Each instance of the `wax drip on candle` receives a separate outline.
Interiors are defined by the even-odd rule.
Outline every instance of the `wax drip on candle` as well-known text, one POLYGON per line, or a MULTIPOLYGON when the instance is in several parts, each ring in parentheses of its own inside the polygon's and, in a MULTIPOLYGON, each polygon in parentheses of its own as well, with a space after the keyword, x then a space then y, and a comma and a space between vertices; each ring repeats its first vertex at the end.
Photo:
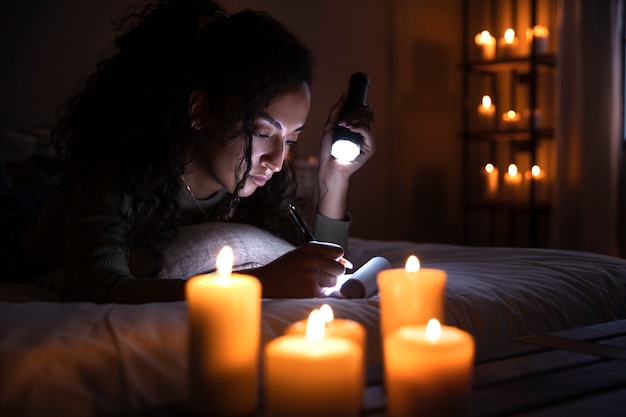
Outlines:
POLYGON ((234 259, 232 247, 228 246, 224 246, 220 251, 217 258, 216 263, 216 270, 218 276, 222 277, 226 277, 230 275, 232 271, 233 257, 234 259))
POLYGON ((414 255, 410 255, 407 260, 405 266, 405 271, 408 272, 418 272, 420 268, 420 263, 418 258, 414 255))

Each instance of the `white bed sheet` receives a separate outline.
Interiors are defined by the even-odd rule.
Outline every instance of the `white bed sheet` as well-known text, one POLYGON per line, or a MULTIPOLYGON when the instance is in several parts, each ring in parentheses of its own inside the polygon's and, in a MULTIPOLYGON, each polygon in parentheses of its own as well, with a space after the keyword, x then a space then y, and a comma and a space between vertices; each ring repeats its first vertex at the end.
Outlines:
MULTIPOLYGON (((185 302, 138 305, 99 305, 88 303, 62 303, 38 301, 24 303, 0 302, 0 416, 56 416, 125 415, 141 409, 185 400, 187 389, 187 312, 185 302)), ((626 317, 626 260, 587 253, 538 249, 500 248, 474 248, 460 246, 352 239, 348 257, 358 266, 374 256, 385 256, 394 267, 403 267, 408 255, 416 254, 424 267, 445 269, 448 277, 446 288, 446 323, 471 331, 479 345, 528 334, 547 332, 626 317)), ((281 334, 286 326, 307 316, 310 311, 325 302, 331 303, 337 317, 354 319, 366 326, 368 338, 367 363, 380 363, 380 341, 378 335, 378 297, 356 300, 329 299, 281 300, 263 300, 262 344, 281 334)))

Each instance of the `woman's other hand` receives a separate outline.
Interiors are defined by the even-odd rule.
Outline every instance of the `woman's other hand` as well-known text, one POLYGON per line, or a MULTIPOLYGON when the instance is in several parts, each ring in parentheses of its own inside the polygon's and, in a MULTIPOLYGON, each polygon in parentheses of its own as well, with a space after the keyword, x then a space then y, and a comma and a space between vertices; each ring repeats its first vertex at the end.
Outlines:
POLYGON ((360 168, 375 153, 375 147, 372 129, 375 112, 369 105, 365 104, 357 107, 343 120, 338 120, 339 114, 345 103, 346 98, 344 94, 331 109, 328 118, 324 127, 320 151, 318 174, 318 210, 320 214, 333 219, 343 219, 346 214, 346 199, 350 176, 360 168), (341 122, 346 128, 363 136, 360 153, 354 161, 348 162, 342 162, 335 159, 331 154, 334 128, 341 122))
POLYGON ((278 258, 265 266, 245 271, 249 274, 255 276, 261 281, 263 298, 307 298, 323 296, 323 287, 332 287, 336 285, 338 277, 345 273, 345 267, 338 261, 343 255, 343 249, 338 245, 329 245, 321 243, 310 242, 302 245, 278 258))

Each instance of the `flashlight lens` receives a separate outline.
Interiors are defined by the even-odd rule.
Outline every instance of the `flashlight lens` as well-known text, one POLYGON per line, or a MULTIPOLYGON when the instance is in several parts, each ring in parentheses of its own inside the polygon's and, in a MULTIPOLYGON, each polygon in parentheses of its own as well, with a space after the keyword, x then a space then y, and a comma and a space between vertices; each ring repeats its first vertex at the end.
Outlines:
POLYGON ((332 144, 331 155, 338 160, 347 162, 354 161, 360 153, 360 146, 351 140, 339 139, 332 144))

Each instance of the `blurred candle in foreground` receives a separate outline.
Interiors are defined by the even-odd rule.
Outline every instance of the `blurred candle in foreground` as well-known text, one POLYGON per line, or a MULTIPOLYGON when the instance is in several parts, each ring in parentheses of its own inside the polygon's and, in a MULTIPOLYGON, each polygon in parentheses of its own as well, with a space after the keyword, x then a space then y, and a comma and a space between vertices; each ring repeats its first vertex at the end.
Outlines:
POLYGON ((198 275, 189 279, 186 288, 186 296, 188 303, 189 327, 189 407, 193 415, 239 416, 252 413, 258 406, 258 385, 261 303, 261 284, 254 276, 239 274, 231 274, 233 259, 232 249, 226 245, 220 252, 217 258, 217 273, 198 275))
POLYGON ((471 334, 457 328, 449 326, 441 326, 438 320, 432 319, 425 325, 416 325, 400 327, 384 337, 384 371, 387 412, 388 417, 404 417, 425 416, 432 417, 467 416, 469 412, 469 402, 472 379, 475 344, 471 334))
POLYGON ((494 104, 492 102, 492 98, 488 95, 484 95, 482 98, 477 110, 480 118, 483 123, 482 126, 486 128, 492 128, 494 127, 493 123, 496 109, 494 104))
POLYGON ((444 310, 444 297, 446 278, 446 272, 439 269, 432 269, 420 268, 419 260, 414 254, 407 258, 405 268, 390 269, 379 272, 377 279, 379 288, 381 333, 383 336, 396 329, 405 325, 426 324, 429 319, 434 317, 443 322, 444 310))
POLYGON ((270 417, 352 417, 359 416, 362 407, 364 383, 363 378, 363 353, 360 345, 347 338, 325 335, 325 322, 319 310, 313 310, 308 318, 305 334, 290 334, 274 339, 267 344, 264 353, 265 416, 270 417))

